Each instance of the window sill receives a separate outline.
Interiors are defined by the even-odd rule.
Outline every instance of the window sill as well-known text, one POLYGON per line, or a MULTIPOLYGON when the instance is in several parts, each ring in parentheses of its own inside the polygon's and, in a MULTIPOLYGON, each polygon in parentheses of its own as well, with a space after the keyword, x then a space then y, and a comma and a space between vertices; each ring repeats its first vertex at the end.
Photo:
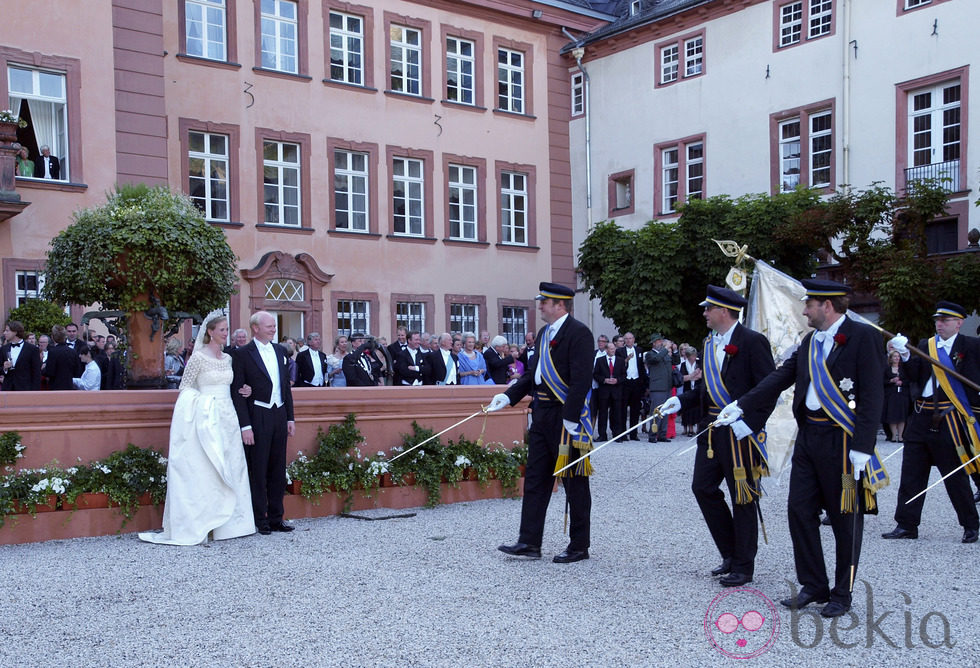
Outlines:
POLYGON ((345 90, 368 93, 374 93, 378 92, 378 89, 364 85, 334 80, 325 78, 326 79, 322 79, 322 83, 327 86, 345 90))
POLYGON ((489 242, 483 241, 445 238, 441 241, 448 246, 485 248, 490 246, 489 242))
POLYGON ((16 181, 17 187, 22 187, 27 189, 46 190, 52 190, 68 192, 86 192, 88 188, 88 184, 67 181, 17 176, 16 181))
POLYGON ((220 61, 182 53, 176 54, 177 61, 220 68, 222 69, 237 70, 241 68, 241 64, 227 61, 220 61))
POLYGON ((312 234, 315 230, 312 228, 296 227, 274 224, 260 223, 255 225, 259 231, 268 232, 278 232, 298 234, 312 234))
POLYGON ((496 247, 501 250, 513 251, 529 253, 537 253, 541 248, 537 246, 496 243, 496 247))
POLYGON ((608 214, 609 218, 617 215, 622 216, 631 215, 635 212, 635 208, 632 206, 627 207, 616 208, 609 210, 608 214))
POLYGON ((480 106, 473 104, 468 104, 446 99, 440 101, 442 105, 452 108, 466 110, 468 111, 481 113, 487 111, 487 107, 480 106))
POLYGON ((207 220, 208 223, 217 227, 226 228, 243 228, 244 224, 240 222, 228 221, 223 221, 207 220))
POLYGON ((510 111, 498 108, 494 108, 492 112, 496 115, 500 115, 528 121, 533 121, 537 119, 537 117, 533 115, 515 112, 510 111))
POLYGON ((312 77, 304 74, 286 72, 277 70, 259 67, 253 67, 252 71, 258 74, 275 78, 279 78, 289 80, 295 80, 304 82, 308 82, 312 81, 312 77))
POLYGON ((384 95, 408 101, 418 102, 426 104, 431 104, 436 101, 432 98, 426 97, 419 95, 414 95, 391 90, 384 90, 384 95))
POLYGON ((352 238, 377 239, 381 238, 382 235, 375 233, 352 231, 340 229, 329 229, 327 232, 328 235, 352 238))
POLYGON ((427 237, 393 234, 389 234, 384 238, 394 241, 431 245, 436 243, 437 239, 433 237, 427 237))

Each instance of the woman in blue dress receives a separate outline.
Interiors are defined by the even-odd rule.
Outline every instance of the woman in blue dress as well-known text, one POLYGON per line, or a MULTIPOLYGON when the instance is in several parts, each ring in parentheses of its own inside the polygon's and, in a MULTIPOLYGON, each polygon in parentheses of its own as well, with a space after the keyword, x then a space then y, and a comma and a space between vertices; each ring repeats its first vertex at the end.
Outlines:
POLYGON ((459 354, 459 369, 460 385, 476 385, 493 384, 488 376, 486 362, 482 354, 475 349, 476 339, 475 334, 470 332, 463 332, 463 348, 459 354))

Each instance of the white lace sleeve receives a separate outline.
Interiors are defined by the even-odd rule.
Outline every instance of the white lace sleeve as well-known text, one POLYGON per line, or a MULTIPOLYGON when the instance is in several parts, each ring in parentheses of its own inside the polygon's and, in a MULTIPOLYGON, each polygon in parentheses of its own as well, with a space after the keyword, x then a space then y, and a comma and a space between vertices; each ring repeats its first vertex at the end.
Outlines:
POLYGON ((187 362, 179 386, 180 391, 186 388, 198 388, 197 379, 202 367, 202 356, 195 351, 187 362))

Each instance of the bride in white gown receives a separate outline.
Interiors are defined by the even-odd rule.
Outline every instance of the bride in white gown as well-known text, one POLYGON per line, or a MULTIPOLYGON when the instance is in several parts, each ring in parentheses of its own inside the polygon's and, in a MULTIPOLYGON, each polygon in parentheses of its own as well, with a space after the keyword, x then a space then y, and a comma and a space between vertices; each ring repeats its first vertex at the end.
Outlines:
POLYGON ((208 315, 200 327, 193 353, 186 365, 172 419, 169 444, 166 497, 162 532, 142 532, 139 539, 153 543, 179 545, 195 545, 206 541, 211 531, 215 540, 234 538, 256 532, 252 511, 249 482, 240 428, 230 395, 230 387, 233 375, 231 357, 222 351, 229 332, 227 319, 220 310, 208 315))

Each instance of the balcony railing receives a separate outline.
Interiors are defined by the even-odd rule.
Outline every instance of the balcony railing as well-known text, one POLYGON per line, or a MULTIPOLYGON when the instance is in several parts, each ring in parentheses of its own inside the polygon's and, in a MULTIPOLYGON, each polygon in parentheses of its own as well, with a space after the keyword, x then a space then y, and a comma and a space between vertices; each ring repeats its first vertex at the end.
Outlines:
POLYGON ((960 160, 952 160, 945 162, 918 166, 905 169, 906 188, 912 181, 928 179, 936 179, 944 189, 950 192, 958 192, 960 188, 960 160))

